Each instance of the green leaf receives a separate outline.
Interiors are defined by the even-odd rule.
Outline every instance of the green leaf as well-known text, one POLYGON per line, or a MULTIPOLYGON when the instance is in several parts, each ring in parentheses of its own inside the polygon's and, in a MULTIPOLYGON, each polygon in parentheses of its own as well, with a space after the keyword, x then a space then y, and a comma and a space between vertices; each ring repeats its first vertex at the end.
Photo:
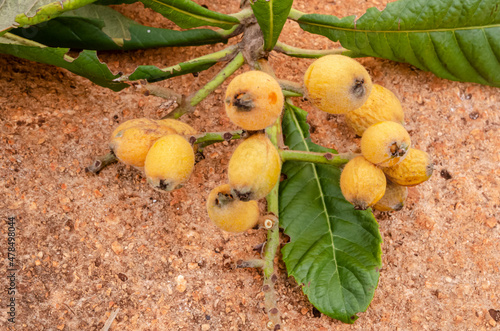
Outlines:
POLYGON ((457 81, 466 81, 495 86, 500 86, 500 6, 498 0, 401 0, 389 4, 383 11, 371 7, 358 21, 352 16, 341 19, 334 16, 314 14, 301 15, 293 13, 302 28, 307 31, 325 36, 334 41, 340 41, 343 47, 370 56, 380 57, 411 64, 423 70, 431 71, 440 77, 457 81))
POLYGON ((167 68, 161 69, 155 66, 139 66, 130 76, 123 76, 118 80, 123 81, 130 81, 144 79, 150 82, 154 82, 190 73, 197 73, 206 70, 218 62, 231 58, 232 56, 238 49, 237 45, 233 45, 217 52, 212 53, 181 63, 172 66, 167 68))
POLYGON ((70 57, 65 54, 70 50, 67 48, 52 48, 48 47, 42 48, 34 46, 25 46, 12 41, 8 44, 5 37, 0 37, 0 53, 8 54, 36 62, 49 64, 64 68, 76 74, 87 78, 98 85, 112 89, 114 91, 119 91, 129 86, 128 84, 113 81, 121 75, 114 75, 105 64, 99 61, 95 51, 86 50, 81 52, 76 59, 70 57))
POLYGON ((103 24, 102 31, 111 38, 116 40, 117 39, 122 40, 117 44, 123 44, 123 40, 131 40, 131 35, 129 29, 130 25, 134 23, 134 21, 124 16, 110 7, 91 4, 75 10, 67 12, 62 14, 63 17, 81 17, 98 20, 105 23, 103 24))
POLYGON ((67 11, 73 10, 91 3, 97 0, 63 0, 59 1, 49 0, 21 0, 11 1, 7 0, 0 2, 0 32, 2 32, 15 27, 21 27, 27 25, 34 25, 51 19, 67 11))
POLYGON ((209 10, 189 0, 140 0, 144 5, 158 12, 175 23, 180 27, 185 29, 202 26, 213 26, 225 29, 229 29, 235 25, 239 24, 239 20, 231 16, 209 10))
POLYGON ((51 47, 65 47, 77 49, 106 50, 131 50, 158 47, 175 46, 189 46, 207 44, 212 44, 220 42, 227 43, 227 38, 215 31, 207 29, 197 29, 182 31, 154 28, 140 25, 108 7, 91 5, 87 6, 97 8, 93 12, 102 13, 112 12, 112 15, 101 15, 97 18, 92 18, 78 10, 67 13, 71 16, 64 15, 38 25, 26 28, 12 29, 11 33, 27 38, 51 47), (115 33, 106 33, 105 26, 114 26, 109 20, 110 16, 114 18, 115 26, 123 26, 127 31, 120 34, 120 29, 115 33), (83 16, 73 16, 76 13, 83 16))
MULTIPOLYGON (((366 310, 372 300, 379 278, 378 270, 381 266, 381 238, 378 228, 378 224, 370 211, 359 211, 343 198, 339 185, 340 171, 337 167, 310 163, 288 161, 283 165, 282 172, 286 175, 286 179, 280 183, 279 201, 280 209, 280 225, 291 240, 283 247, 282 253, 289 275, 293 275, 312 304, 322 313, 346 323, 352 323, 358 318, 357 313, 366 310)), ((312 143, 308 137, 309 127, 306 122, 306 112, 296 107, 287 104, 283 122, 283 132, 286 138, 285 143, 290 149, 317 152, 326 152, 325 148, 312 143)))
POLYGON ((276 43, 289 14, 290 10, 292 6, 293 0, 256 0, 251 6, 260 27, 263 33, 264 39, 264 49, 267 51, 271 51, 276 43))
POLYGON ((191 73, 197 73, 205 70, 209 68, 218 62, 217 60, 209 59, 204 60, 183 62, 171 67, 165 69, 161 69, 155 66, 150 65, 146 65, 137 67, 135 71, 129 76, 127 80, 131 81, 145 79, 149 82, 155 82, 167 79, 174 77, 191 73))

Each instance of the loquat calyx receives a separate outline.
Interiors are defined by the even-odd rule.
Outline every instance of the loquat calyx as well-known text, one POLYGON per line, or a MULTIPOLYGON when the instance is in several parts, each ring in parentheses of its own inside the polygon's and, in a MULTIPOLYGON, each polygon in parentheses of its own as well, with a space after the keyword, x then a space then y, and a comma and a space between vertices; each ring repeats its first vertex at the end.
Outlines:
POLYGON ((379 166, 384 167, 394 166, 403 160, 406 156, 407 152, 411 145, 411 140, 409 135, 405 128, 400 124, 390 121, 384 121, 370 126, 364 133, 361 139, 361 151, 364 157, 369 161, 379 166))
POLYGON ((280 115, 284 104, 284 99, 281 88, 277 81, 270 75, 261 71, 249 71, 235 77, 228 85, 225 96, 225 106, 226 112, 230 120, 235 124, 246 130, 261 130, 273 124, 280 115))

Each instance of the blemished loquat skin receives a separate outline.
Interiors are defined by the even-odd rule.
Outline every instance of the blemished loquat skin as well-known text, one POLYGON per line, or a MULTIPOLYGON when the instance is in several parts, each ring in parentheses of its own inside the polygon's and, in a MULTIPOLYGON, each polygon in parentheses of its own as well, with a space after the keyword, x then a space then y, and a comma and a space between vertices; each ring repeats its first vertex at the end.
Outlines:
POLYGON ((254 227, 257 223, 259 219, 259 210, 257 201, 252 200, 247 202, 242 201, 233 196, 230 192, 230 187, 228 184, 224 184, 213 189, 210 193, 207 199, 207 211, 210 218, 215 225, 221 229, 228 232, 243 232, 254 227))
POLYGON ((190 135, 195 134, 197 133, 195 129, 189 125, 185 123, 178 120, 172 119, 163 119, 161 120, 156 120, 155 123, 169 127, 175 130, 178 134, 183 135, 190 135))
POLYGON ((386 190, 384 196, 373 206, 373 210, 374 209, 385 212, 390 211, 399 211, 404 207, 406 199, 408 195, 408 190, 406 186, 402 186, 387 180, 386 190))
POLYGON ((386 188, 386 178, 382 170, 367 160, 362 156, 358 156, 348 162, 342 171, 340 179, 340 187, 345 199, 354 205, 356 209, 364 210, 378 202, 384 195, 386 188))
POLYGON ((246 130, 261 130, 273 124, 280 115, 282 111, 284 103, 284 99, 281 88, 276 80, 268 74, 261 71, 249 71, 235 77, 228 85, 225 96, 225 106, 226 112, 230 120, 235 124, 246 130))
POLYGON ((401 124, 390 121, 383 121, 375 124, 369 127, 364 133, 361 139, 361 150, 362 154, 367 160, 380 167, 390 167, 395 165, 404 160, 411 145, 411 140, 409 135, 405 128, 401 124))
POLYGON ((281 160, 278 152, 276 148, 263 132, 251 136, 242 142, 235 150, 229 162, 228 171, 229 184, 233 195, 243 201, 254 200, 258 200, 265 197, 273 188, 280 178, 281 172, 281 160))
POLYGON ((426 152, 414 148, 410 148, 405 159, 398 164, 392 167, 383 168, 383 170, 389 180, 403 186, 415 186, 429 179, 432 175, 434 166, 430 157, 426 152))
POLYGON ((399 100, 392 91, 378 84, 373 84, 371 92, 366 102, 360 108, 350 111, 345 114, 345 121, 348 126, 355 131, 358 136, 362 136, 365 130, 369 127, 379 122, 386 121, 392 121, 400 124, 404 124, 404 114, 403 109, 399 100))
POLYGON ((117 132, 112 138, 109 145, 111 149, 119 160, 125 164, 140 168, 144 167, 144 163, 149 150, 156 140, 166 135, 177 133, 173 129, 165 126, 154 125, 140 126, 134 126, 126 128, 117 132))
POLYGON ((155 121, 151 119, 145 118, 135 118, 137 119, 132 119, 124 122, 119 125, 119 126, 115 128, 111 135, 111 140, 115 137, 118 132, 132 127, 149 127, 154 128, 156 125, 155 121))
POLYGON ((366 70, 360 63, 353 59, 342 55, 328 55, 320 58, 313 62, 306 71, 304 78, 304 84, 306 88, 308 99, 319 109, 325 112, 333 114, 344 114, 360 107, 365 103, 369 96, 372 89, 372 81, 370 76, 366 70))
POLYGON ((154 188, 161 191, 170 191, 178 188, 189 179, 194 168, 195 161, 195 157, 192 145, 184 138, 177 134, 170 134, 158 139, 148 151, 144 166, 144 169, 148 183, 154 188))

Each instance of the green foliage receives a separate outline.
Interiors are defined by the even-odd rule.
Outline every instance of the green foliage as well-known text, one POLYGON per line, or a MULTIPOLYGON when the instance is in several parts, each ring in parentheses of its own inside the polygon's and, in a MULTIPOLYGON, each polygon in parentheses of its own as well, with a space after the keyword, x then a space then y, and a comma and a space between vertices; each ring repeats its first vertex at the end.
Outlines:
POLYGON ((172 46, 185 46, 211 44, 221 42, 226 43, 228 38, 215 31, 207 29, 199 29, 182 31, 154 28, 141 25, 108 7, 96 5, 89 5, 74 11, 68 12, 56 18, 33 27, 13 29, 9 32, 52 47, 65 47, 79 49, 104 50, 128 50, 172 46), (93 9, 89 13, 88 9, 93 9))
MULTIPOLYGON (((95 51, 86 50, 81 52, 76 59, 70 58, 65 54, 70 50, 67 48, 43 48, 32 46, 27 46, 13 43, 9 44, 5 43, 0 43, 0 53, 8 54, 29 60, 58 66, 66 69, 76 74, 87 78, 94 83, 111 89, 115 91, 119 91, 129 86, 124 83, 113 81, 120 76, 112 74, 108 67, 98 59, 95 51)), ((5 42, 1 38, 0 42, 5 42)))
POLYGON ((358 20, 351 16, 340 19, 331 15, 306 14, 295 18, 303 29, 309 32, 325 36, 334 41, 340 41, 343 47, 370 56, 380 57, 397 61, 409 63, 423 70, 431 71, 440 77, 452 80, 473 82, 500 87, 500 8, 498 0, 401 0, 389 4, 382 12, 375 8, 371 8, 358 20))
POLYGON ((257 0, 251 4, 252 9, 264 36, 264 49, 267 51, 271 51, 276 43, 284 25, 287 19, 292 6, 293 0, 257 0))
POLYGON ((218 27, 225 29, 229 29, 235 25, 239 24, 239 20, 231 16, 211 11, 189 0, 140 0, 144 5, 158 12, 175 23, 180 27, 185 29, 208 25, 218 27))
MULTIPOLYGON (((378 283, 379 275, 377 268, 381 267, 381 246, 382 241, 378 228, 378 224, 370 211, 359 211, 343 198, 339 185, 340 169, 332 166, 300 162, 286 162, 281 170, 287 177, 280 185, 279 199, 280 213, 280 225, 291 240, 285 245, 282 251, 289 275, 293 275, 313 305, 324 314, 347 323, 352 323, 358 318, 355 314, 366 310, 372 299, 378 283)), ((286 138, 285 143, 290 149, 315 152, 325 152, 330 151, 311 142, 308 136, 309 128, 306 122, 306 112, 296 107, 288 105, 283 120, 283 132, 286 138)))
POLYGON ((205 60, 192 61, 184 62, 168 68, 164 69, 160 69, 155 66, 139 66, 127 79, 131 81, 145 79, 149 82, 155 82, 178 76, 187 74, 200 72, 205 70, 217 63, 217 60, 211 59, 203 59, 205 60))
POLYGON ((63 0, 59 1, 49 0, 17 0, 15 1, 4 1, 0 2, 0 35, 4 32, 15 27, 21 27, 27 25, 32 25, 47 21, 67 11, 73 10, 89 4, 96 0, 63 0))

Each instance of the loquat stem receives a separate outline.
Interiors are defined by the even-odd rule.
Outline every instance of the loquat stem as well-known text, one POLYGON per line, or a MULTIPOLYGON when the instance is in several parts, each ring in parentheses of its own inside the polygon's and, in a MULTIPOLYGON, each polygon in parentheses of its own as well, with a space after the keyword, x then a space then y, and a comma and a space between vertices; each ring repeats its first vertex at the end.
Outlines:
POLYGON ((265 263, 263 259, 251 259, 253 260, 239 261, 238 260, 236 267, 239 268, 263 268, 265 264, 265 263))
POLYGON ((92 164, 88 166, 84 171, 96 174, 97 174, 103 169, 109 165, 110 165, 118 161, 118 160, 115 154, 111 151, 110 152, 104 155, 97 157, 92 164))
POLYGON ((304 94, 304 88, 302 84, 286 80, 281 79, 277 79, 278 82, 281 88, 284 90, 298 94, 298 96, 303 96, 304 94))
POLYGON ((257 60, 255 64, 256 68, 257 69, 262 71, 270 75, 277 80, 273 69, 269 64, 268 60, 262 58, 258 60, 257 60))
MULTIPOLYGON (((275 293, 274 286, 277 280, 277 276, 274 272, 274 261, 279 244, 279 181, 278 181, 272 191, 266 196, 268 212, 274 216, 276 220, 268 231, 267 236, 267 241, 264 252, 264 260, 263 273, 264 279, 263 284, 263 288, 265 300, 265 305, 269 320, 268 326, 270 326, 275 330, 279 330, 281 321, 279 311, 277 307, 277 301, 275 293)), ((278 148, 278 145, 282 143, 281 124, 281 120, 279 117, 276 122, 270 127, 266 131, 273 145, 278 148)))
POLYGON ((248 137, 248 132, 244 130, 235 130, 237 131, 225 132, 210 132, 197 135, 193 135, 185 137, 193 144, 198 144, 201 149, 209 145, 219 142, 234 140, 240 139, 248 137))
POLYGON ((333 165, 339 167, 347 163, 347 162, 355 157, 361 155, 356 153, 344 153, 340 154, 308 152, 303 151, 289 150, 280 149, 279 153, 283 162, 290 161, 294 161, 309 162, 321 164, 326 164, 333 165))
POLYGON ((234 17, 241 21, 250 17, 253 16, 253 12, 251 8, 246 8, 237 13, 231 14, 228 15, 234 17))
POLYGON ((327 50, 322 50, 304 49, 292 46, 278 41, 275 46, 274 50, 292 57, 305 58, 318 58, 326 55, 339 54, 348 56, 353 57, 357 57, 361 56, 355 52, 342 48, 327 50))
POLYGON ((186 102, 186 106, 177 108, 166 116, 163 118, 173 118, 177 119, 186 113, 190 112, 193 108, 203 100, 218 87, 230 76, 238 69, 243 65, 245 61, 243 56, 241 52, 239 52, 215 77, 199 90, 193 94, 187 97, 186 102))
POLYGON ((306 14, 306 13, 298 11, 298 10, 292 8, 289 13, 288 18, 290 18, 292 20, 296 20, 300 18, 302 16, 306 14))
POLYGON ((303 95, 299 93, 293 91, 285 90, 287 89, 282 89, 283 94, 285 98, 292 97, 302 97, 303 95))
POLYGON ((183 102, 185 98, 183 95, 178 93, 171 89, 153 84, 147 84, 143 86, 147 91, 148 92, 152 95, 166 99, 174 99, 177 104, 179 105, 183 104, 183 102))

